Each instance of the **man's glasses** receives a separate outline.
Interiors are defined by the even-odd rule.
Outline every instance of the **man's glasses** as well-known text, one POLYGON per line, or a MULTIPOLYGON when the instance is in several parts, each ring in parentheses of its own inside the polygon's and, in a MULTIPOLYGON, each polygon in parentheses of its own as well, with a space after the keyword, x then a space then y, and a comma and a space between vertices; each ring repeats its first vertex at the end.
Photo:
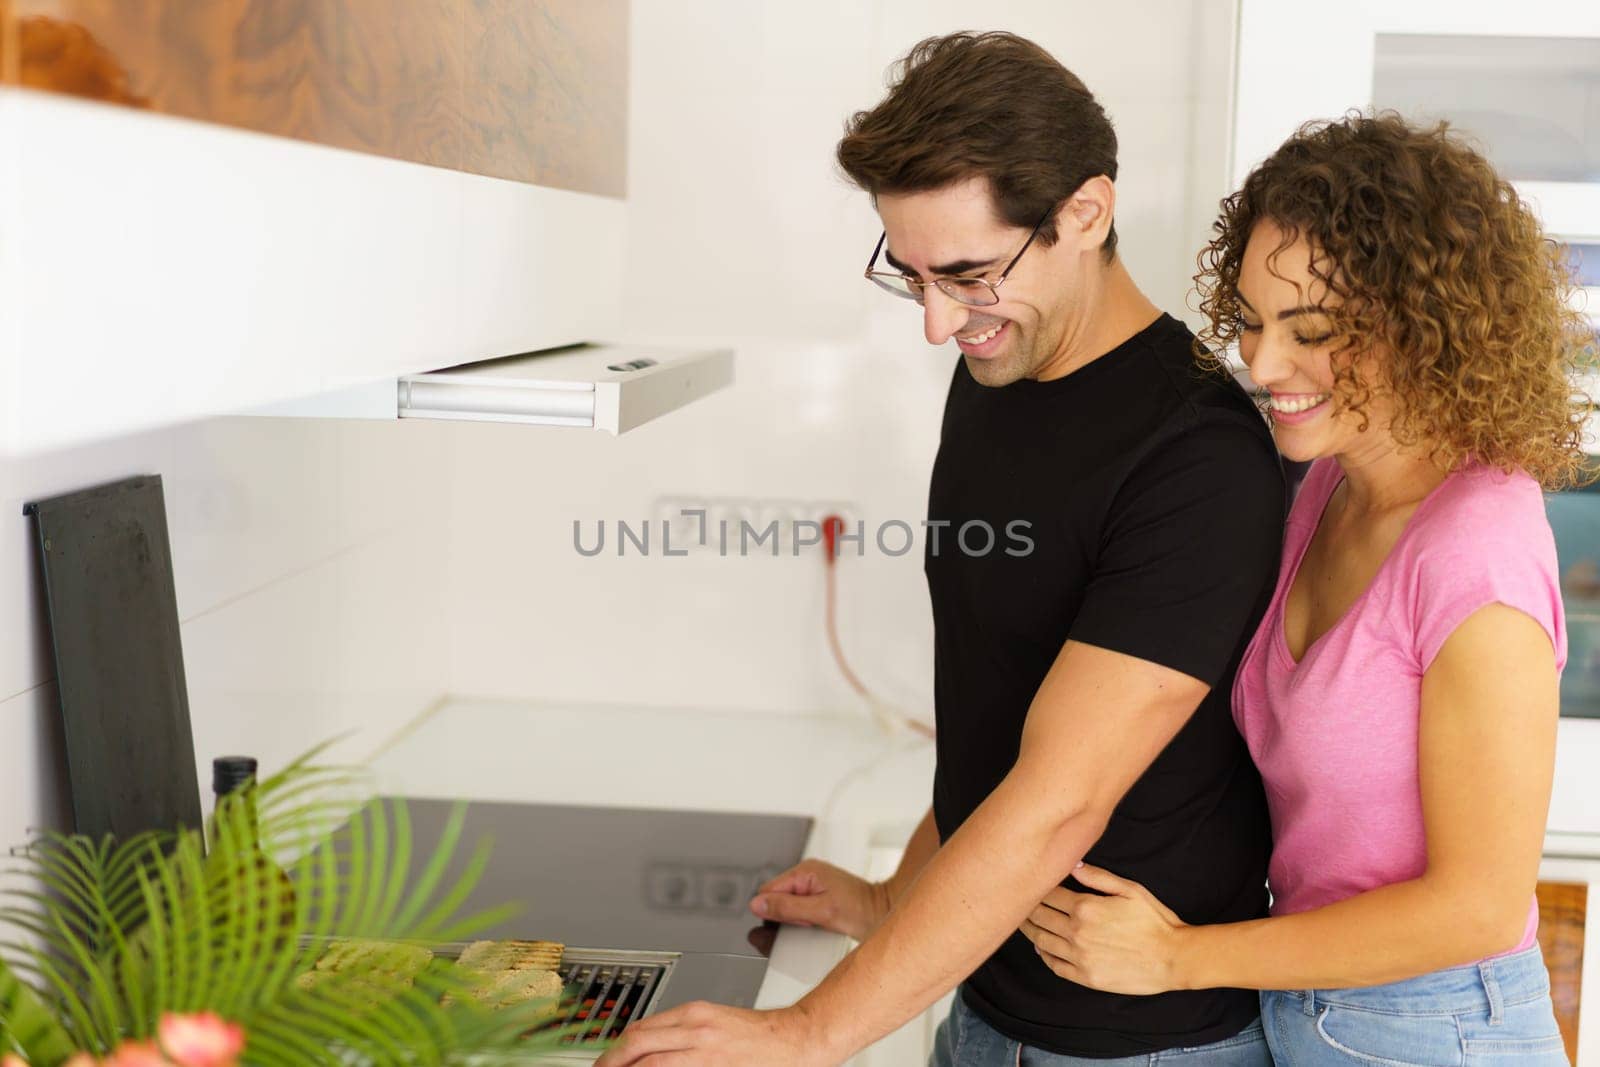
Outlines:
POLYGON ((931 285, 958 302, 970 306, 989 306, 999 303, 1000 299, 997 289, 1004 282, 1023 255, 1032 244, 1044 222, 1051 217, 1055 209, 1053 204, 1038 221, 1022 247, 993 283, 982 278, 942 277, 925 282, 898 272, 874 270, 874 267, 886 241, 886 231, 880 237, 867 266, 865 277, 889 293, 921 303, 924 298, 924 290, 931 285))

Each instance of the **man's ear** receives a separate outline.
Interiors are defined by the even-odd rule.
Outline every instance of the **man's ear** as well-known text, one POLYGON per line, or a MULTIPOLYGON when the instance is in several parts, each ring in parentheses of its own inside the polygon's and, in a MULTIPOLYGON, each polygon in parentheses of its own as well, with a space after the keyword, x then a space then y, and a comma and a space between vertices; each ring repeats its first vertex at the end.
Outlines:
POLYGON ((1098 250, 1106 240, 1113 222, 1115 203, 1115 187, 1111 179, 1102 174, 1086 180, 1065 202, 1056 217, 1058 240, 1068 240, 1080 251, 1098 250))

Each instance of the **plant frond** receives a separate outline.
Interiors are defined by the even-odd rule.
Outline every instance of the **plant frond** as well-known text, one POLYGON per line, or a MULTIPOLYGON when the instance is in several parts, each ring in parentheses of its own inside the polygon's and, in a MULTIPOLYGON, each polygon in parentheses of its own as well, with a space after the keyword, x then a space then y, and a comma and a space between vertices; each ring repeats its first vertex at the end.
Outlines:
POLYGON ((47 1007, 35 990, 21 980, 0 959, 0 1052, 15 1052, 37 1067, 56 1067, 72 1053, 74 1046, 71 1036, 47 1007))

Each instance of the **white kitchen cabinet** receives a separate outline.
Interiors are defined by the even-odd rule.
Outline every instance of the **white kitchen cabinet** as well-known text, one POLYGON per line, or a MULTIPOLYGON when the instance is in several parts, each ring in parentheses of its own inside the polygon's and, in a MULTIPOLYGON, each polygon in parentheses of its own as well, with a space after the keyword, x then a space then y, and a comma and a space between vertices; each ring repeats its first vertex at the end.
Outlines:
POLYGON ((27 453, 317 394, 354 390, 386 379, 609 336, 618 328, 625 201, 492 178, 18 88, 0 90, 0 453, 27 453))

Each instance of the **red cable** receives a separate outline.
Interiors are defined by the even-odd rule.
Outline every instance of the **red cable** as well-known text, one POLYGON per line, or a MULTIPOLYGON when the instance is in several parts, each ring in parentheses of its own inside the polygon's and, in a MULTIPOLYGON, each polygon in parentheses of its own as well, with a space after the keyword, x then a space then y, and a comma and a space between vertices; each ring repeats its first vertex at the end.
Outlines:
POLYGON ((825 552, 826 592, 825 627, 830 649, 836 664, 849 685, 879 713, 888 715, 923 736, 930 738, 936 736, 933 728, 886 705, 871 692, 849 666, 838 637, 836 619, 836 578, 835 569, 838 553, 838 541, 844 526, 844 520, 836 515, 828 515, 821 521, 825 552))

